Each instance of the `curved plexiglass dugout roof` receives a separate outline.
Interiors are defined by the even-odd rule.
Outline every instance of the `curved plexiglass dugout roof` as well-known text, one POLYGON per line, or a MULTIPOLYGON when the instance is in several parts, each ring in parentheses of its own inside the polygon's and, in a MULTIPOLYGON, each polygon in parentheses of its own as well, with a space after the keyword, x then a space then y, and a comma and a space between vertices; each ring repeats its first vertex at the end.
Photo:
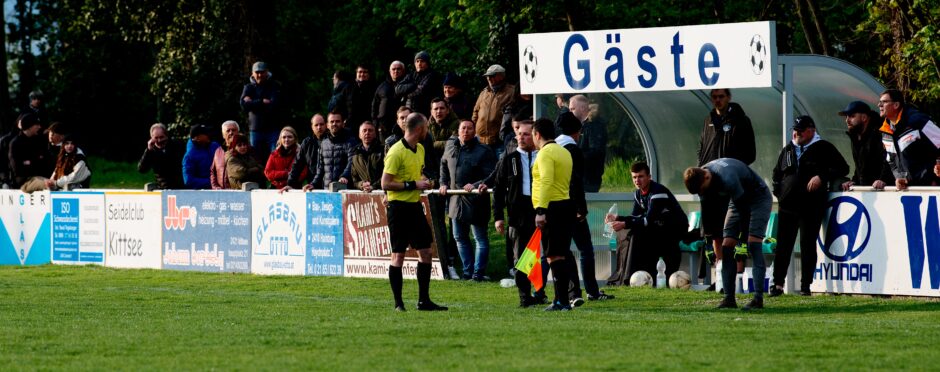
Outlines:
MULTIPOLYGON (((686 194, 682 181, 682 171, 687 167, 696 165, 700 134, 705 119, 711 107, 708 91, 667 91, 663 92, 627 92, 587 94, 592 103, 592 112, 598 122, 606 124, 608 134, 605 172, 600 192, 618 192, 633 188, 630 183, 629 164, 635 159, 644 158, 649 161, 654 179, 664 184, 678 194, 686 194)), ((879 93, 885 89, 874 77, 851 63, 831 57, 812 55, 779 55, 776 82, 774 88, 733 89, 732 101, 740 104, 751 120, 754 127, 757 145, 757 159, 752 167, 768 181, 778 154, 784 143, 789 140, 789 125, 784 125, 783 102, 788 89, 793 94, 793 110, 789 118, 809 114, 815 121, 821 137, 835 144, 851 167, 853 163, 849 139, 845 133, 845 119, 837 114, 850 102, 857 100, 864 101, 876 110, 879 93)), ((557 113, 554 95, 538 95, 536 116, 554 118, 557 113)))

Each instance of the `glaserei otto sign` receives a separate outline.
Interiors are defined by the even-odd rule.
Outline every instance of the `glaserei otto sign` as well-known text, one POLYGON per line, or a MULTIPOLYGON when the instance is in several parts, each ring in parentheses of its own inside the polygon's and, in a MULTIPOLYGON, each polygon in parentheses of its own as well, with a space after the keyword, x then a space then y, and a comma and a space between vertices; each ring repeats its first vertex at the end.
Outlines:
POLYGON ((776 66, 776 56, 774 22, 757 22, 653 28, 526 34, 519 34, 519 74, 523 94, 585 93, 684 90, 728 88, 771 87, 776 66))

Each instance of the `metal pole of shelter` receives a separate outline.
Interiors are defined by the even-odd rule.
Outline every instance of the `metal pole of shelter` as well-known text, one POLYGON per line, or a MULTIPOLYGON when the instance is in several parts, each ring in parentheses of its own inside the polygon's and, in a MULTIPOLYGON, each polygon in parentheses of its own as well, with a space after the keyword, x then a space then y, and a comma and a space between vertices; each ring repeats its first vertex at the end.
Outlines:
POLYGON ((782 109, 782 146, 786 146, 789 141, 789 128, 793 120, 794 97, 793 70, 794 67, 787 56, 778 56, 778 63, 783 69, 783 80, 782 109))

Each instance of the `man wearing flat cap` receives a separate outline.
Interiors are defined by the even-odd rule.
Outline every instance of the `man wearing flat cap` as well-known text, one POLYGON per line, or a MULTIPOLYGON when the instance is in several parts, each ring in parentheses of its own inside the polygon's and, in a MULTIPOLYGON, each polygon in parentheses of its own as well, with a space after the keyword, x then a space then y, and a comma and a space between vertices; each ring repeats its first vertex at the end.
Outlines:
POLYGON ((272 75, 265 62, 258 61, 252 65, 252 71, 249 83, 244 85, 239 101, 242 111, 248 113, 248 120, 250 135, 250 143, 256 154, 256 159, 267 159, 270 152, 274 150, 280 133, 279 117, 280 89, 280 84, 272 79, 272 75))
POLYGON ((848 191, 853 185, 870 186, 876 181, 880 180, 888 184, 894 184, 894 179, 886 162, 885 148, 880 134, 877 127, 878 114, 871 110, 870 106, 861 101, 853 101, 848 104, 845 109, 839 112, 840 116, 844 117, 847 128, 846 133, 850 139, 852 148, 852 154, 855 167, 851 180, 842 184, 842 191, 848 191))
POLYGON ((427 117, 431 117, 431 99, 443 96, 442 86, 443 82, 442 76, 431 67, 431 59, 429 53, 425 51, 420 51, 415 56, 414 61, 415 71, 407 75, 402 82, 395 87, 395 91, 397 95, 405 100, 405 105, 427 117))
POLYGON ((773 171, 773 193, 778 199, 779 219, 776 254, 774 259, 773 286, 768 293, 772 297, 781 295, 795 240, 798 230, 800 234, 801 269, 800 294, 806 296, 810 295, 810 285, 812 281, 817 257, 816 240, 825 210, 830 181, 837 180, 847 175, 848 166, 843 157, 831 143, 822 139, 816 130, 816 125, 810 116, 801 116, 796 118, 792 127, 792 140, 781 151, 773 171))
POLYGON ((500 65, 494 64, 489 67, 483 75, 489 85, 480 94, 473 109, 472 120, 476 126, 476 132, 480 142, 492 148, 499 159, 504 150, 499 132, 503 116, 503 109, 512 102, 515 86, 506 82, 506 69, 500 65))

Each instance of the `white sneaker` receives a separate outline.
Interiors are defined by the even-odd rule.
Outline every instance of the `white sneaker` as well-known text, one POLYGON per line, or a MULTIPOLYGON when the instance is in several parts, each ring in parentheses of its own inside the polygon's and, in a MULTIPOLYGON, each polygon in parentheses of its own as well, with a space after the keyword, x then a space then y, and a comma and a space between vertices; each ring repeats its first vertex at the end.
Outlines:
POLYGON ((570 300, 570 306, 573 308, 578 307, 584 304, 584 302, 583 298, 579 297, 577 297, 575 298, 570 300))
POLYGON ((455 280, 459 280, 460 278, 455 269, 456 268, 452 266, 448 266, 448 273, 450 277, 450 279, 455 280))
POLYGON ((500 281, 500 286, 504 288, 511 288, 515 286, 515 280, 511 278, 505 278, 501 280, 500 281))

